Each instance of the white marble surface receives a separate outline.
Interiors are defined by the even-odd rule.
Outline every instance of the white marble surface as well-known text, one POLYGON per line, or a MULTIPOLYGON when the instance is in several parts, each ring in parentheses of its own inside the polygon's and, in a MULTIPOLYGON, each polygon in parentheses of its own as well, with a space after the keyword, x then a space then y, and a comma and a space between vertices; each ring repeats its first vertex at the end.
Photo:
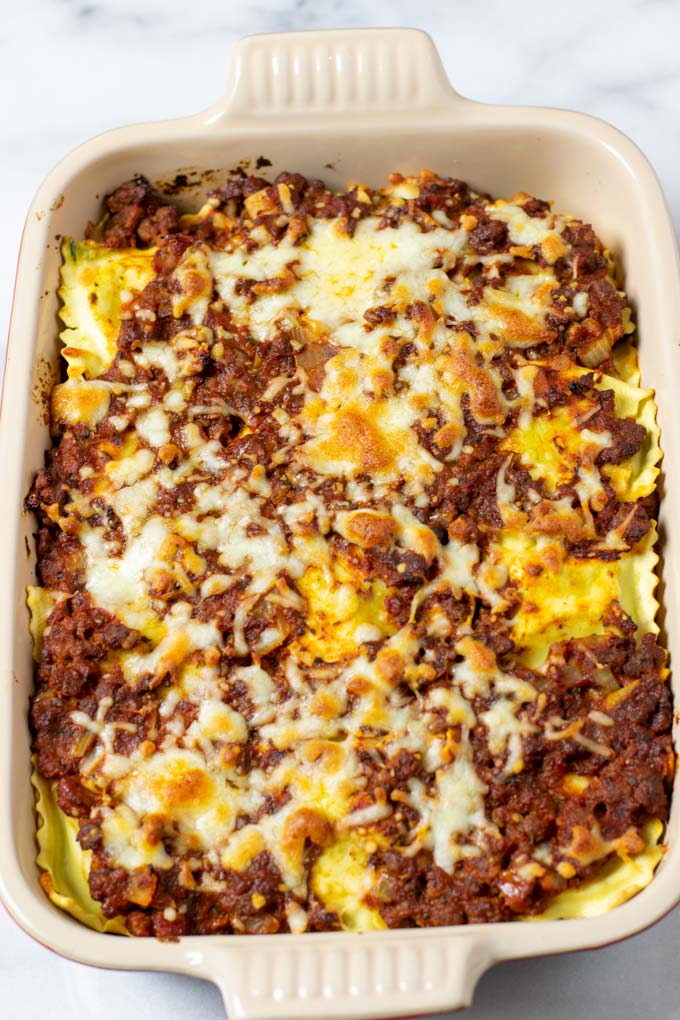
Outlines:
MULTIPOLYGON (((0 357, 4 350, 16 258, 24 216, 34 191, 50 167, 70 148, 102 130, 129 122, 187 114, 207 106, 222 90, 231 49, 237 37, 254 32, 365 25, 415 25, 429 31, 437 41, 452 82, 463 93, 482 100, 570 107, 603 117, 630 135, 650 157, 665 187, 677 228, 680 224, 680 55, 680 4, 672 0, 575 0, 569 3, 433 0, 410 4, 376 0, 365 6, 357 0, 231 0, 107 0, 25 0, 3 6, 0 21, 0 122, 4 149, 0 169, 0 219, 4 241, 0 247, 0 357)), ((680 909, 645 934, 605 950, 559 958, 503 965, 482 978, 469 1020, 511 1020, 552 1016, 555 1020, 629 1018, 654 1014, 656 1020, 680 1019, 680 909)), ((70 1020, 140 1018, 152 1012, 169 1020, 216 1020, 224 1015, 218 992, 205 983, 169 976, 99 972, 61 960, 20 933, 0 908, 0 1016, 13 1020, 69 1015, 70 1020)))

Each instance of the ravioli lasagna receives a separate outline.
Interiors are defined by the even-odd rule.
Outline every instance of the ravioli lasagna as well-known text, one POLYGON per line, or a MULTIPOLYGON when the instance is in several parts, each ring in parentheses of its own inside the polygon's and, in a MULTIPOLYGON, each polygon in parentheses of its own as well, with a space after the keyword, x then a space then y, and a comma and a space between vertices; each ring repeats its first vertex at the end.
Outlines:
POLYGON ((641 389, 629 310, 610 256, 589 226, 524 193, 496 201, 455 180, 424 172, 416 178, 394 174, 380 191, 356 184, 339 194, 296 173, 233 177, 194 214, 167 205, 141 177, 108 195, 104 220, 62 246, 63 379, 51 392, 52 447, 26 501, 38 520, 38 583, 28 594, 38 673, 31 707, 43 885, 54 901, 99 930, 172 938, 191 933, 261 933, 440 925, 596 914, 623 901, 647 884, 660 857, 673 768, 667 671, 655 624, 655 486, 660 456, 652 390, 641 389))

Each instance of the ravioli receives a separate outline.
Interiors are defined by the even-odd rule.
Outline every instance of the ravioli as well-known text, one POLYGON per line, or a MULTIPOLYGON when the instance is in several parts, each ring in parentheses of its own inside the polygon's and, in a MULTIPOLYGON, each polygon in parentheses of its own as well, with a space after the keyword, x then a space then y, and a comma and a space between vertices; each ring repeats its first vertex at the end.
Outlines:
POLYGON ((152 261, 153 251, 149 249, 118 252, 102 248, 92 241, 78 242, 68 238, 62 245, 63 261, 59 294, 62 301, 61 316, 66 328, 60 335, 63 344, 62 355, 66 363, 69 378, 94 378, 104 371, 114 356, 120 324, 120 314, 126 298, 144 287, 153 277, 152 261))
POLYGON ((590 227, 523 193, 497 202, 454 180, 426 172, 374 190, 358 184, 337 195, 299 175, 235 179, 194 214, 180 215, 139 178, 115 191, 93 240, 64 242, 61 290, 65 376, 51 394, 53 449, 27 500, 39 519, 38 584, 27 592, 38 677, 31 707, 43 886, 56 904, 101 931, 173 938, 185 934, 370 929, 597 915, 635 894, 649 882, 658 863, 674 765, 665 654, 657 644, 655 489, 661 457, 653 391, 641 387, 629 310, 611 259, 590 227))

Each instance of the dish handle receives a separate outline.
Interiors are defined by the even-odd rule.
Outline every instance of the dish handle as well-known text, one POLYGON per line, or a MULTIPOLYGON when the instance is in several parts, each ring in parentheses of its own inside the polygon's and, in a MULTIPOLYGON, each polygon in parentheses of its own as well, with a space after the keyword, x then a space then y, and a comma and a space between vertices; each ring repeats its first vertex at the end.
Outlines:
POLYGON ((202 123, 210 128, 235 121, 253 123, 260 117, 294 118, 335 117, 378 118, 390 112, 406 117, 470 102, 455 92, 448 80, 436 47, 429 35, 417 29, 374 28, 256 35, 244 38, 236 45, 230 68, 227 88, 221 99, 201 116, 202 123))
POLYGON ((229 1020, 280 1020, 294 1016, 298 1020, 341 1020, 352 1015, 367 1018, 405 1017, 453 1010, 469 1005, 478 979, 495 960, 490 939, 464 934, 452 936, 434 932, 413 934, 404 931, 383 936, 325 935, 271 937, 257 940, 258 945, 214 945, 206 949, 202 963, 202 974, 217 984, 222 994, 229 1020))

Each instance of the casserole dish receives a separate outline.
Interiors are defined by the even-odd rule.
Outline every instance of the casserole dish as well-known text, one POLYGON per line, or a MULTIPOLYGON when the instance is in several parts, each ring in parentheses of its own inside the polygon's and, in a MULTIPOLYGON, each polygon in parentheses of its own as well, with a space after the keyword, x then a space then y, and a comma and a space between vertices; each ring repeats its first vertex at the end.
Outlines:
POLYGON ((39 889, 35 860, 25 714, 32 672, 22 592, 32 576, 30 533, 34 522, 19 509, 48 442, 43 397, 56 372, 56 289, 60 235, 79 232, 88 216, 95 217, 97 198, 122 179, 144 171, 171 191, 181 170, 192 202, 219 180, 210 167, 268 160, 274 174, 289 166, 337 185, 349 177, 377 184, 391 168, 409 173, 432 166, 501 195, 524 189, 553 199, 556 205, 590 221, 622 262, 640 330, 643 383, 656 387, 667 472, 661 530, 665 538, 664 605, 672 615, 678 596, 671 541, 663 525, 680 495, 673 471, 678 436, 670 390, 680 309, 677 254, 664 202, 652 171, 631 143, 607 126, 575 114, 481 106, 457 96, 450 88, 429 38, 417 32, 371 30, 251 38, 240 45, 225 98, 204 114, 173 123, 132 128, 108 134, 73 153, 48 177, 31 210, 24 240, 8 356, 1 448, 6 471, 5 561, 11 568, 3 590, 2 635, 8 651, 0 704, 4 754, 2 797, 5 817, 0 853, 3 898, 19 923, 42 942, 76 960, 102 966, 172 970, 211 979, 221 987, 230 1016, 386 1016, 439 1011, 466 1005, 481 971, 497 960, 599 945, 637 931, 663 914, 680 896, 673 869, 677 812, 672 813, 667 839, 671 848, 652 885, 634 900, 597 919, 404 931, 303 935, 296 938, 213 936, 162 944, 146 939, 134 943, 85 930, 50 906, 39 889))

